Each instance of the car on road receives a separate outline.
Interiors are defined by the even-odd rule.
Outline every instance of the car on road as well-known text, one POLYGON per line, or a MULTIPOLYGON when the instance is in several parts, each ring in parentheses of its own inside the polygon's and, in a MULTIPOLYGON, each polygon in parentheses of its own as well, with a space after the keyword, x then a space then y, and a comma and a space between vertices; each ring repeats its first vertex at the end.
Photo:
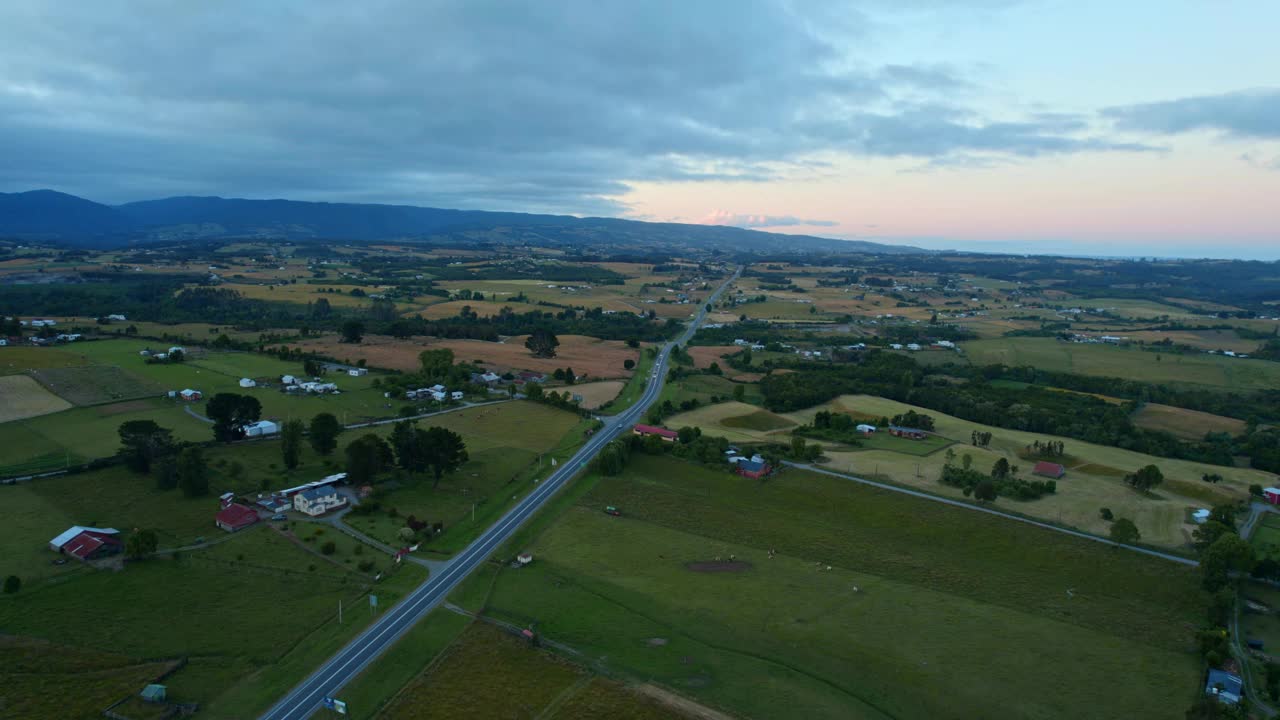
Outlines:
POLYGON ((274 521, 282 521, 287 520, 287 515, 284 513, 277 513, 272 515, 270 519, 274 521))

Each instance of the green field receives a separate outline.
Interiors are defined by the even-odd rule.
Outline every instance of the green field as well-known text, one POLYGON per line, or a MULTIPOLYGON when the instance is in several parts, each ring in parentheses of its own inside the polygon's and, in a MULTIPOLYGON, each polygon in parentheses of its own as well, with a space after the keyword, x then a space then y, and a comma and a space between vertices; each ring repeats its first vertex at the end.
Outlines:
POLYGON ((51 643, 33 638, 0 635, 0 712, 6 718, 100 718, 101 711, 117 701, 132 695, 170 667, 170 663, 161 661, 141 661, 122 655, 51 643))
POLYGON ((953 440, 937 435, 930 435, 920 440, 915 440, 893 436, 885 428, 881 428, 876 432, 860 439, 863 448, 870 450, 881 450, 916 456, 926 456, 953 444, 953 440))
POLYGON ((92 366, 43 369, 33 371, 33 375, 43 385, 59 396, 77 406, 95 405, 161 395, 163 390, 159 385, 138 374, 115 366, 94 365, 92 366))
MULTIPOLYGON (((541 632, 612 672, 666 686, 706 704, 747 716, 808 718, 1171 717, 1180 713, 1194 693, 1200 670, 1189 640, 1203 613, 1195 576, 1186 568, 995 518, 792 470, 769 483, 754 483, 670 459, 637 456, 619 477, 594 479, 595 486, 534 541, 510 546, 531 549, 536 559, 529 568, 501 570, 488 602, 489 613, 520 625, 535 622, 541 632), (694 572, 685 563, 733 557, 750 565, 740 572, 694 572), (1098 705, 1095 690, 1119 673, 1129 678, 1098 705), (624 518, 610 518, 599 510, 608 503, 624 508, 624 518)), ((484 596, 467 587, 454 599, 475 606, 484 596)), ((487 585, 492 571, 469 582, 487 585)))
POLYGON ((1253 547, 1258 558, 1268 557, 1274 559, 1280 559, 1280 516, 1272 514, 1266 514, 1262 518, 1250 537, 1250 543, 1253 547))
POLYGON ((763 400, 758 384, 750 383, 736 383, 723 376, 698 374, 689 376, 673 382, 665 383, 658 401, 669 400, 678 407, 682 402, 695 400, 704 405, 729 399, 733 397, 734 388, 740 386, 744 388, 743 403, 760 404, 763 400))
POLYGON ((1004 364, 1011 366, 1030 366, 1046 370, 1163 383, 1174 383, 1237 391, 1269 389, 1280 385, 1280 363, 1251 359, 1244 360, 1215 355, 1157 353, 1126 347, 1097 344, 1068 343, 1052 338, 1019 337, 971 341, 961 344, 965 354, 974 365, 1004 364))

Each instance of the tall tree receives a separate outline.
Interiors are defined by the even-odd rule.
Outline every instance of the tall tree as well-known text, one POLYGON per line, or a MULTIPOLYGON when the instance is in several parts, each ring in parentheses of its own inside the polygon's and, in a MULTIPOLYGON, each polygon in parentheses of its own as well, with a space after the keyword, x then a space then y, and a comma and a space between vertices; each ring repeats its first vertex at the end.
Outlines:
POLYGON ((1253 550, 1249 543, 1233 533, 1227 533, 1218 538, 1201 556, 1202 586, 1209 592, 1215 592, 1229 583, 1232 572, 1247 572, 1252 569, 1254 558, 1253 550))
POLYGON ((128 468, 137 473, 146 473, 150 471, 155 461, 173 450, 171 431, 161 427, 153 420, 133 420, 122 423, 117 430, 121 441, 121 446, 118 452, 128 468))
POLYGON ((974 487, 973 493, 976 500, 983 502, 987 502, 994 501, 997 497, 997 491, 994 483, 990 480, 985 479, 978 482, 974 487))
POLYGON ((426 465, 432 472, 434 477, 433 488, 437 486, 443 475, 454 471, 469 459, 465 444, 461 436, 445 428, 436 426, 428 429, 425 433, 425 451, 426 465))
POLYGON ((342 342, 347 343, 359 343, 363 340, 364 324, 359 320, 351 319, 344 322, 341 328, 342 338, 342 342))
POLYGON ((1148 464, 1134 473, 1126 475, 1125 482, 1141 492, 1148 492, 1163 481, 1163 476, 1158 467, 1153 464, 1148 464))
POLYGON ((448 348, 441 348, 421 351, 419 357, 422 373, 427 379, 442 379, 447 377, 454 363, 455 356, 452 350, 448 348))
POLYGON ((1134 523, 1129 518, 1118 518, 1112 524, 1110 530, 1110 538, 1114 541, 1119 543, 1130 544, 1140 539, 1140 532, 1134 523))
POLYGON ((155 480, 157 489, 162 490, 170 490, 178 487, 178 481, 177 462, 173 455, 167 455, 157 460, 153 465, 152 474, 155 480))
POLYGON ((526 348, 530 350, 534 357, 543 358, 554 358, 556 355, 556 349, 559 344, 558 338, 550 330, 543 328, 537 328, 530 334, 525 343, 526 348))
POLYGON ((343 428, 337 417, 330 413, 319 413, 311 419, 309 430, 309 440, 316 453, 322 456, 329 456, 336 447, 338 435, 342 432, 343 428))
POLYGON ((282 459, 286 468, 290 470, 296 469, 300 461, 304 432, 304 423, 296 418, 284 423, 281 429, 281 443, 282 459))
POLYGON ((154 530, 147 529, 136 531, 130 535, 126 543, 126 552, 131 559, 140 559, 155 552, 158 547, 158 538, 157 534, 154 530))
POLYGON ((353 484, 368 484, 373 482, 377 475, 392 467, 393 455, 391 447, 380 437, 372 433, 368 433, 351 442, 345 450, 346 462, 347 482, 353 484))
POLYGON ((230 442, 243 438, 245 426, 260 419, 262 406, 256 397, 231 393, 216 393, 206 404, 206 416, 213 420, 213 430, 215 439, 224 442, 230 442))
POLYGON ((1004 479, 1010 474, 1010 465, 1007 459, 1001 456, 994 464, 990 474, 994 479, 1004 479))
POLYGON ((177 468, 178 485, 181 489, 185 497, 197 497, 207 495, 209 491, 209 485, 207 467, 201 448, 197 446, 188 446, 182 450, 178 457, 177 468))
POLYGON ((429 441, 427 437, 427 433, 411 421, 403 421, 395 423, 390 438, 390 443, 395 454, 398 466, 411 473, 418 473, 425 472, 428 466, 426 453, 429 441))

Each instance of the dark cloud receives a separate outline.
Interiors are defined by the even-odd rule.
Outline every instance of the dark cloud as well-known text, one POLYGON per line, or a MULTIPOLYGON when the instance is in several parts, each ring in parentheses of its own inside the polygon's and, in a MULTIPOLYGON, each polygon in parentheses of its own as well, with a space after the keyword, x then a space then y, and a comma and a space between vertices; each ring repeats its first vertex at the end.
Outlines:
POLYGON ((422 3, 392 0, 334 4, 301 1, 190 3, 87 3, 70 12, 58 3, 14 4, 0 29, 0 190, 48 186, 111 202, 178 193, 389 202, 603 214, 626 210, 615 199, 634 181, 766 180, 811 169, 817 154, 839 153, 941 160, 978 154, 1004 157, 1146 148, 1090 136, 1088 127, 1052 117, 1005 121, 981 117, 962 108, 974 82, 948 66, 873 65, 856 53, 873 24, 841 3, 767 1, 607 3, 590 0, 524 3, 488 0, 422 3))
POLYGON ((1200 130, 1215 131, 1234 138, 1253 139, 1280 139, 1280 88, 1269 88, 1221 94, 1191 97, 1159 102, 1107 108, 1103 112, 1104 117, 1111 118, 1120 129, 1147 133, 1174 134, 1200 130))

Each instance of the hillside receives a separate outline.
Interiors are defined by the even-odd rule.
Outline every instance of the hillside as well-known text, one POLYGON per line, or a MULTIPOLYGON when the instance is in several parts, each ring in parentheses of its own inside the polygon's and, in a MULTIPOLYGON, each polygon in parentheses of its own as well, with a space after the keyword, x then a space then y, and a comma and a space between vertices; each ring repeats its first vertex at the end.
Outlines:
POLYGON ((904 246, 762 232, 733 227, 635 221, 631 220, 445 209, 412 206, 233 199, 214 197, 175 197, 109 206, 51 190, 0 195, 0 237, 38 239, 85 247, 112 247, 139 241, 236 238, 283 239, 326 239, 348 241, 404 241, 447 243, 479 239, 502 244, 551 246, 588 244, 634 251, 638 243, 654 251, 691 247, 704 250, 776 252, 780 246, 796 252, 913 253, 921 250, 904 246))

